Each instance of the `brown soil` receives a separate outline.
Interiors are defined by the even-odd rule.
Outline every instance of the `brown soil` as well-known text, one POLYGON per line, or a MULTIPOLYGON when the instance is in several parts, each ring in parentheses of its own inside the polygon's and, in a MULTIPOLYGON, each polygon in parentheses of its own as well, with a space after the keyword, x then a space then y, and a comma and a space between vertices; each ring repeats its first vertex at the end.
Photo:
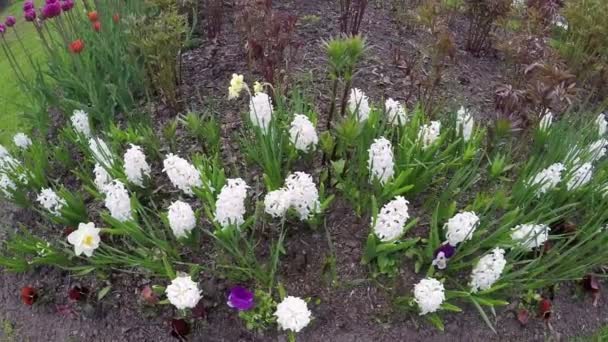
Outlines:
MULTIPOLYGON (((337 199, 326 219, 327 235, 323 227, 316 230, 293 226, 286 241, 288 254, 283 257, 279 278, 290 294, 311 298, 314 321, 298 337, 303 341, 541 341, 589 334, 608 323, 608 308, 601 299, 599 307, 592 307, 590 297, 581 294, 576 284, 564 284, 556 291, 550 328, 534 316, 525 327, 514 318, 515 303, 500 311, 494 321, 498 335, 491 332, 473 307, 464 306, 464 314, 445 315, 445 333, 438 332, 419 316, 392 311, 393 294, 407 294, 419 277, 409 270, 407 262, 394 280, 379 282, 370 278, 366 268, 360 262, 362 245, 369 229, 369 219, 356 217, 346 204, 337 199), (335 251, 337 279, 333 283, 324 270, 325 261, 332 255, 329 239, 335 251)), ((168 321, 174 313, 170 306, 148 308, 138 300, 139 289, 153 281, 126 274, 116 274, 106 281, 89 277, 75 278, 62 271, 43 268, 17 276, 0 270, 0 341, 170 341, 168 321), (69 303, 66 291, 75 284, 87 285, 93 294, 112 283, 112 291, 101 302, 69 303), (19 289, 27 284, 43 290, 37 304, 28 308, 19 300, 19 289)), ((234 7, 227 10, 222 35, 217 43, 207 42, 183 55, 183 93, 189 107, 197 108, 211 99, 219 100, 218 113, 222 121, 226 163, 235 163, 238 156, 238 145, 232 138, 241 121, 242 101, 227 102, 225 92, 231 73, 245 73, 247 81, 256 79, 255 73, 248 72, 243 43, 234 25, 234 7)), ((425 32, 405 32, 392 18, 388 10, 370 5, 362 28, 371 46, 354 83, 377 101, 388 95, 403 100, 405 79, 392 60, 392 51, 396 47, 405 52, 421 50, 430 39, 425 32)), ((480 119, 491 117, 493 90, 504 77, 505 68, 496 56, 474 58, 462 49, 463 43, 459 41, 456 59, 448 65, 447 75, 439 93, 449 109, 465 103, 476 109, 480 119)), ((299 23, 297 33, 300 46, 300 57, 293 67, 298 73, 312 72, 316 82, 314 91, 319 103, 327 103, 327 85, 322 81, 326 72, 320 41, 337 35, 337 4, 327 0, 275 1, 275 8, 300 16, 317 16, 319 21, 299 23)), ((192 341, 286 341, 285 334, 269 331, 264 335, 248 331, 234 312, 225 305, 227 281, 208 277, 201 281, 207 315, 193 326, 192 341)), ((14 229, 14 222, 35 222, 37 217, 3 204, 0 208, 0 235, 14 229)), ((171 115, 158 116, 157 125, 162 126, 171 115)), ((464 27, 462 18, 457 18, 455 30, 464 27)), ((184 141, 182 150, 197 149, 184 141)))

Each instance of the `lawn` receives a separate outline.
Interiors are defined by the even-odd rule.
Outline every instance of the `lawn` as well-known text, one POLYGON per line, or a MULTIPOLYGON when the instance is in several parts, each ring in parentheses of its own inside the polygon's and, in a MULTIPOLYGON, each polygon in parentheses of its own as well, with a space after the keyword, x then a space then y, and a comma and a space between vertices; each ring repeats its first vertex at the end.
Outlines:
MULTIPOLYGON (((24 113, 18 104, 27 101, 27 96, 21 92, 18 86, 13 72, 3 52, 0 52, 0 84, 3 84, 0 88, 0 123, 0 144, 9 145, 12 136, 19 131, 28 130, 27 125, 24 119, 24 113)), ((5 10, 0 12, 0 17, 3 22, 8 15, 14 15, 17 19, 17 23, 15 27, 28 51, 35 60, 39 60, 42 55, 42 46, 39 44, 38 39, 34 26, 23 19, 22 12, 22 0, 17 0, 5 10)), ((21 47, 15 36, 13 29, 7 29, 5 36, 6 41, 20 63, 25 72, 31 72, 31 68, 27 62, 26 53, 21 47)))

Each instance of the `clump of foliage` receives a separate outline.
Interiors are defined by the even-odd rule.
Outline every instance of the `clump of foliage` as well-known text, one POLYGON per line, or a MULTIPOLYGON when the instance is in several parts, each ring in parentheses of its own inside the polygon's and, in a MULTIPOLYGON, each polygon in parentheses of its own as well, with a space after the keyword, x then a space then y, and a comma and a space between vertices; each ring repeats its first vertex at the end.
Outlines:
POLYGON ((511 6, 511 0, 465 0, 465 12, 469 20, 469 26, 466 39, 466 49, 478 57, 484 50, 490 47, 492 34, 495 28, 495 22, 509 13, 511 6))
POLYGON ((366 8, 368 4, 368 0, 340 0, 340 15, 339 19, 341 32, 346 35, 358 35, 360 31, 360 27, 363 20, 366 8))

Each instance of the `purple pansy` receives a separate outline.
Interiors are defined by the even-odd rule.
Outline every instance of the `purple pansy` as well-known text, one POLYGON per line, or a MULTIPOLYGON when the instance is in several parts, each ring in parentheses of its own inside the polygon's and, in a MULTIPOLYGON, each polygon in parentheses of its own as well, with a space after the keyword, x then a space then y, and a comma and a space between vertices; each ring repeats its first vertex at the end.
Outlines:
POLYGON ((245 311, 253 308, 254 304, 254 293, 245 288, 240 286, 234 286, 230 291, 227 304, 232 308, 234 308, 240 311, 245 311))
POLYGON ((446 242, 436 249, 434 253, 434 259, 432 265, 436 266, 439 269, 444 269, 447 267, 447 263, 448 259, 452 257, 455 253, 456 249, 448 243, 446 242))

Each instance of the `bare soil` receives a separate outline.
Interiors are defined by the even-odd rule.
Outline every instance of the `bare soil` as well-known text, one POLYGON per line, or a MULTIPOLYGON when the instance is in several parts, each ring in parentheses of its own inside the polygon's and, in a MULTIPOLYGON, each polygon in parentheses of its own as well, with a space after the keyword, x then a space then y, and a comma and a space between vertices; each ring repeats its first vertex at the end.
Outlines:
MULTIPOLYGON (((555 293, 553 315, 548 326, 533 313, 529 323, 524 327, 515 319, 516 302, 498 312, 494 322, 497 335, 489 329, 473 307, 464 306, 465 313, 445 316, 445 332, 439 332, 419 316, 396 311, 391 303, 395 294, 407 294, 419 277, 406 262, 395 279, 380 282, 370 278, 365 266, 360 263, 362 247, 369 229, 369 219, 356 217, 346 203, 336 200, 326 219, 327 234, 322 227, 317 230, 293 226, 286 240, 288 254, 282 260, 279 280, 292 295, 312 298, 311 307, 315 320, 298 336, 301 341, 525 341, 566 340, 570 337, 590 334, 608 323, 608 307, 601 298, 598 307, 591 306, 592 299, 580 291, 578 284, 562 284, 555 293), (332 253, 331 245, 336 253, 336 278, 334 282, 325 266, 332 253)), ((0 269, 0 341, 159 341, 172 340, 169 334, 169 321, 175 314, 169 306, 148 307, 138 300, 140 288, 154 281, 118 272, 103 280, 90 277, 76 278, 61 270, 42 268, 23 274, 10 274, 0 269), (67 292, 73 285, 87 286, 94 295, 109 283, 113 289, 98 303, 93 296, 87 304, 68 301, 67 292), (20 288, 28 284, 41 290, 39 302, 32 307, 24 306, 19 297, 20 288)), ((182 54, 183 96, 188 108, 200 108, 212 101, 222 122, 225 163, 237 163, 240 147, 233 137, 241 122, 242 100, 230 102, 226 99, 226 87, 232 73, 245 73, 247 81, 259 79, 259 75, 248 69, 243 41, 234 25, 234 7, 227 6, 222 34, 217 42, 205 41, 201 46, 182 54)), ((400 100, 408 97, 403 91, 407 80, 391 58, 396 47, 405 53, 423 50, 430 36, 424 32, 407 32, 392 17, 388 8, 377 8, 370 4, 361 30, 367 37, 369 49, 354 84, 368 93, 374 102, 390 96, 400 100)), ((438 94, 450 109, 465 103, 473 107, 481 120, 493 116, 493 91, 509 71, 496 55, 476 59, 462 49, 463 42, 457 39, 458 47, 456 58, 447 65, 446 77, 438 94)), ((315 95, 319 103, 328 103, 328 86, 324 82, 326 72, 321 40, 338 35, 337 4, 328 0, 283 1, 274 0, 274 7, 302 18, 316 16, 318 20, 300 21, 296 33, 300 44, 299 57, 291 67, 300 74, 312 73, 315 95)), ((225 305, 228 281, 205 275, 201 281, 207 316, 197 321, 190 336, 191 341, 285 341, 286 337, 282 332, 270 331, 263 334, 248 331, 234 312, 225 305)), ((39 218, 3 203, 0 207, 0 233, 15 230, 17 221, 34 225, 39 218)), ((160 127, 173 116, 164 111, 156 120, 160 127)), ((198 149, 183 141, 180 150, 189 151, 198 149)), ((455 29, 463 30, 464 20, 458 17, 455 29)))

